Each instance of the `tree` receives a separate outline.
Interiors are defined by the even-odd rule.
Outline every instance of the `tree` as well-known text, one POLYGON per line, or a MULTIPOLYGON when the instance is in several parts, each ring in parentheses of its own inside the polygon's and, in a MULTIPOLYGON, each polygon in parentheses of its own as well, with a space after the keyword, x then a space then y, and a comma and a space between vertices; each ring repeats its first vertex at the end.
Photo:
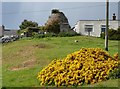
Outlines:
POLYGON ((21 24, 19 27, 20 27, 20 30, 26 29, 28 27, 38 27, 38 23, 36 22, 29 21, 25 19, 21 24))

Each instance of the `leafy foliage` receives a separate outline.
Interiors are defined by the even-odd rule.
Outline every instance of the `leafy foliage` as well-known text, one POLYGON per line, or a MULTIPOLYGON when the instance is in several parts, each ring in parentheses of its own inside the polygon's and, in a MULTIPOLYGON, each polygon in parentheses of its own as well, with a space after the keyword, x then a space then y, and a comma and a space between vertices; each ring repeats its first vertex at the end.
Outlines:
POLYGON ((118 67, 118 68, 114 70, 109 73, 109 78, 112 79, 120 78, 120 60, 117 52, 115 55, 114 53, 114 59, 118 60, 118 64, 119 62, 118 67))
POLYGON ((120 65, 119 68, 114 70, 109 73, 109 78, 113 79, 120 78, 120 65))
POLYGON ((20 30, 26 29, 28 27, 38 27, 38 23, 36 22, 29 21, 25 19, 21 24, 19 27, 20 27, 20 30))
POLYGON ((53 33, 41 34, 37 34, 39 33, 35 34, 31 37, 34 38, 39 38, 52 37, 57 37, 57 34, 53 33))
MULTIPOLYGON (((108 30, 108 39, 111 40, 120 40, 120 26, 117 30, 111 29, 108 30)), ((103 38, 105 38, 105 33, 101 33, 101 38, 105 39, 103 38)))
POLYGON ((80 37, 80 34, 78 34, 74 32, 60 32, 59 34, 51 33, 41 34, 37 33, 32 36, 34 38, 38 38, 51 37, 67 37, 78 36, 79 35, 80 37))
POLYGON ((58 37, 70 37, 79 35, 81 35, 76 33, 76 32, 71 31, 69 32, 60 32, 58 35, 58 37))
POLYGON ((18 34, 25 33, 23 34, 27 37, 30 37, 34 35, 39 32, 40 28, 39 30, 38 23, 37 22, 27 21, 29 20, 24 20, 19 27, 20 27, 20 30, 18 30, 18 34))
POLYGON ((38 33, 39 31, 39 29, 35 27, 30 27, 25 29, 28 31, 26 33, 27 37, 30 37, 38 33))

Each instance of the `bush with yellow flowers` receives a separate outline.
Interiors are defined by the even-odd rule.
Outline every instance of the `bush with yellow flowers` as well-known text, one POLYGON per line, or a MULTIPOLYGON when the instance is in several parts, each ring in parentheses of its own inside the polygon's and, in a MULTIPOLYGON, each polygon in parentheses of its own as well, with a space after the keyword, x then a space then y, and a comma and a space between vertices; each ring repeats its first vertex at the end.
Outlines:
POLYGON ((99 48, 83 48, 78 51, 70 54, 65 58, 61 60, 60 59, 56 59, 52 61, 49 65, 39 72, 37 78, 40 82, 41 85, 47 85, 64 86, 76 86, 84 84, 92 84, 103 81, 107 80, 109 77, 109 73, 114 70, 118 68, 118 59, 116 59, 112 57, 105 51, 99 48))
MULTIPOLYGON (((109 78, 112 79, 120 78, 120 65, 118 65, 118 68, 114 70, 112 70, 109 74, 109 78)), ((114 59, 117 59, 118 60, 118 64, 120 64, 120 60, 117 52, 115 55, 114 53, 114 59)))
POLYGON ((119 59, 118 53, 115 53, 114 56, 115 59, 119 59))

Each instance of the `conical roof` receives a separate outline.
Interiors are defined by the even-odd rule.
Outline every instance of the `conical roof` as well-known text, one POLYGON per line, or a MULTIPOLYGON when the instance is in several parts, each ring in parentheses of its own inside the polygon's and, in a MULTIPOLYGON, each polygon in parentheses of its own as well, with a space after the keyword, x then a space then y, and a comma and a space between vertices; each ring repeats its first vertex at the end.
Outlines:
POLYGON ((49 16, 49 19, 48 19, 46 24, 51 24, 53 20, 54 21, 59 21, 59 23, 65 24, 63 23, 69 24, 67 17, 63 14, 65 13, 58 11, 60 10, 54 9, 53 9, 51 13, 51 16, 49 16))

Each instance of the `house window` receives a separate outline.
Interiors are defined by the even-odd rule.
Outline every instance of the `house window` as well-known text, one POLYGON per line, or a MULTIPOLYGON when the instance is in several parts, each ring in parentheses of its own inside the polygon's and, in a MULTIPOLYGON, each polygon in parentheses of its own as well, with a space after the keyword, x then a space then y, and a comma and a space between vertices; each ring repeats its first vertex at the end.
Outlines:
POLYGON ((90 32, 93 32, 93 25, 85 25, 85 32, 88 32, 88 36, 90 36, 90 32))
POLYGON ((101 32, 105 32, 106 26, 107 25, 101 25, 101 32))
POLYGON ((93 30, 93 25, 85 25, 85 32, 92 32, 93 30))

